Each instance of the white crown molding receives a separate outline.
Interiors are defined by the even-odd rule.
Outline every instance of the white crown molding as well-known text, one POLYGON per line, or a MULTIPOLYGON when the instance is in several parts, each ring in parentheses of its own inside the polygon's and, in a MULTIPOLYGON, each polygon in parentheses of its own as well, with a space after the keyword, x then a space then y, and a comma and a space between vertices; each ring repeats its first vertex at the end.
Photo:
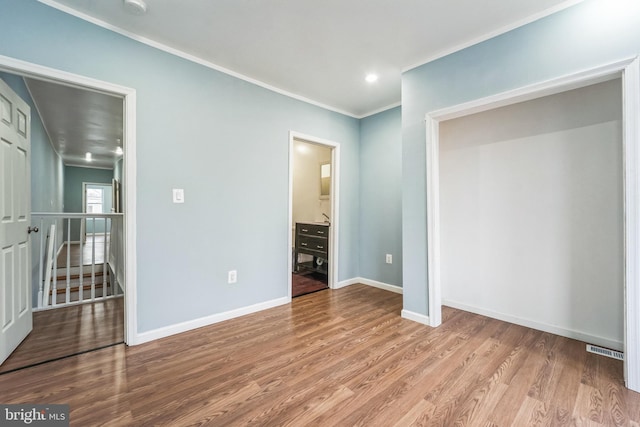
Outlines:
POLYGON ((348 111, 315 101, 311 99, 279 88, 261 81, 236 72, 203 59, 199 57, 168 46, 153 40, 136 34, 61 4, 54 0, 37 0, 41 3, 88 22, 114 32, 138 42, 200 65, 231 76, 263 88, 282 95, 331 111, 354 118, 358 119, 362 117, 348 111))
MULTIPOLYGON (((131 32, 62 4, 55 0, 37 0, 41 3, 136 41, 186 60, 223 73, 279 94, 331 111, 357 119, 368 117, 401 105, 401 101, 361 114, 357 114, 296 94, 223 67, 199 57, 131 32)), ((585 0, 568 0, 560 4, 501 28, 439 52, 415 64, 401 69, 402 73, 487 40, 555 13, 582 2, 585 0)))
POLYGON ((421 66, 454 53, 462 50, 513 30, 531 23, 580 3, 585 0, 567 0, 558 5, 554 6, 543 11, 532 15, 505 26, 449 48, 441 51, 413 65, 404 68, 400 71, 404 73, 421 66))
POLYGON ((394 103, 378 109, 374 110, 371 111, 362 115, 356 116, 355 117, 355 118, 360 119, 362 119, 391 109, 398 107, 402 105, 401 101, 394 103))

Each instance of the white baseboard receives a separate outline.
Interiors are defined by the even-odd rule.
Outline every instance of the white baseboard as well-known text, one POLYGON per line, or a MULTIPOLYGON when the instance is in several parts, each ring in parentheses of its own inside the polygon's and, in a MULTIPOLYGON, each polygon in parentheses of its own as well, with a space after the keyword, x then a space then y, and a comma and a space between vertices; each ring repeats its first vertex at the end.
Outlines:
MULTIPOLYGON (((282 305, 292 302, 288 297, 281 298, 221 313, 168 326, 137 334, 132 341, 131 339, 128 345, 137 345, 209 325, 282 305)), ((368 279, 358 277, 339 282, 332 289, 338 289, 358 283, 378 288, 396 293, 402 294, 402 287, 388 284, 368 279)), ((422 319, 416 321, 423 323, 422 319)))
POLYGON ((349 286, 355 284, 361 283, 360 278, 353 278, 343 281, 339 282, 333 286, 333 289, 338 289, 349 286))
POLYGON ((373 280, 360 277, 349 279, 338 283, 333 289, 338 289, 355 284, 362 284, 370 286, 400 294, 404 293, 402 287, 381 282, 373 280))
POLYGON ((401 317, 406 319, 409 320, 417 322, 425 325, 430 326, 429 317, 425 315, 417 313, 407 310, 403 309, 401 312, 401 317))
POLYGON ((403 288, 399 286, 385 283, 369 279, 363 278, 358 278, 361 283, 373 287, 385 290, 396 293, 401 294, 403 293, 403 288))
POLYGON ((137 345, 191 330, 221 322, 227 320, 290 303, 291 299, 286 297, 276 299, 216 314, 164 327, 141 333, 136 334, 133 340, 130 340, 129 345, 137 345))
POLYGON ((623 351, 623 342, 581 332, 536 321, 494 311, 458 302, 443 299, 442 304, 450 307, 515 324, 565 337, 616 350, 623 351))

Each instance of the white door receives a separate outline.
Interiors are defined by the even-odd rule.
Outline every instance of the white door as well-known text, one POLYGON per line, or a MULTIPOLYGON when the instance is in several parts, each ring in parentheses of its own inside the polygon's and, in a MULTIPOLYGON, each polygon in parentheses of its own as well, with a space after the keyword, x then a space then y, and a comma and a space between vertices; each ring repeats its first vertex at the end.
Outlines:
POLYGON ((30 224, 30 107, 12 91, 4 82, 0 79, 0 365, 7 358, 32 330, 30 251, 28 228, 30 224))

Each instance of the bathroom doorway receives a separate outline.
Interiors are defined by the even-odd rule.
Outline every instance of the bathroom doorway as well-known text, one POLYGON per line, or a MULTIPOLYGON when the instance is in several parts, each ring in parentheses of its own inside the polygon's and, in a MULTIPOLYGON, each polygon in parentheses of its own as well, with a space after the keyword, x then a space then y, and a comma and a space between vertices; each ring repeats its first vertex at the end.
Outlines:
POLYGON ((291 298, 330 288, 333 284, 333 273, 335 269, 335 232, 336 222, 334 217, 335 207, 335 197, 336 147, 307 137, 295 136, 291 138, 290 167, 291 182, 290 191, 290 249, 291 253, 290 272, 291 281, 290 288, 291 298))

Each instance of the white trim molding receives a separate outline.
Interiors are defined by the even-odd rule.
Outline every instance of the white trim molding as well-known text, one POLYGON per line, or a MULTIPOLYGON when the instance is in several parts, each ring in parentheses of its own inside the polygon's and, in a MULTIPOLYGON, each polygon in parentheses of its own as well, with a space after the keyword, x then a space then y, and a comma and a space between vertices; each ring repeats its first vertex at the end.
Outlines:
POLYGON ((377 288, 399 294, 403 294, 403 289, 401 286, 393 285, 373 280, 360 277, 358 282, 368 286, 377 288))
POLYGON ((362 283, 361 278, 357 277, 338 282, 333 288, 334 289, 339 289, 356 284, 360 284, 362 283))
POLYGON ((213 70, 217 71, 274 92, 327 110, 358 119, 365 117, 372 113, 367 113, 363 115, 358 115, 353 113, 312 99, 280 88, 221 66, 197 56, 129 31, 117 26, 74 9, 55 0, 38 0, 39 2, 73 16, 143 44, 213 70))
POLYGON ((342 288, 356 284, 361 284, 369 286, 399 294, 403 294, 403 289, 401 286, 393 285, 361 277, 356 277, 344 281, 338 282, 336 286, 333 287, 333 289, 338 289, 342 288))
POLYGON ((431 322, 428 316, 410 311, 405 309, 404 308, 401 312, 401 317, 405 319, 420 323, 424 325, 431 326, 431 322))
POLYGON ((138 334, 136 344, 141 344, 192 330, 239 317, 290 303, 290 298, 284 297, 244 307, 203 317, 156 329, 138 334))
POLYGON ((125 211, 124 215, 125 269, 124 283, 125 289, 125 319, 124 342, 129 345, 135 344, 137 332, 137 284, 136 235, 135 231, 136 215, 136 99, 136 93, 134 89, 95 79, 39 65, 0 55, 0 70, 15 74, 79 88, 122 98, 124 102, 124 183, 125 211))
POLYGON ((439 122, 445 121, 529 100, 551 95, 621 77, 623 90, 623 106, 624 200, 625 277, 624 281, 625 293, 624 368, 626 387, 640 392, 640 122, 640 60, 635 57, 587 70, 439 110, 427 113, 425 117, 426 135, 427 226, 428 300, 430 326, 438 326, 441 321, 440 242, 439 151, 439 122))
POLYGON ((454 46, 446 48, 414 64, 402 68, 401 72, 404 73, 431 62, 480 43, 541 19, 585 1, 583 0, 567 0, 547 9, 526 17, 497 29, 465 41, 454 46))
POLYGON ((444 299, 442 303, 446 306, 492 318, 518 325, 578 340, 583 342, 600 346, 619 351, 623 351, 623 342, 612 340, 607 338, 557 326, 495 311, 475 306, 444 299))
POLYGON ((625 276, 625 317, 624 368, 625 382, 628 388, 640 392, 640 231, 640 83, 640 60, 636 59, 626 66, 622 74, 623 88, 623 146, 624 168, 624 206, 625 221, 624 225, 625 245, 625 276))

